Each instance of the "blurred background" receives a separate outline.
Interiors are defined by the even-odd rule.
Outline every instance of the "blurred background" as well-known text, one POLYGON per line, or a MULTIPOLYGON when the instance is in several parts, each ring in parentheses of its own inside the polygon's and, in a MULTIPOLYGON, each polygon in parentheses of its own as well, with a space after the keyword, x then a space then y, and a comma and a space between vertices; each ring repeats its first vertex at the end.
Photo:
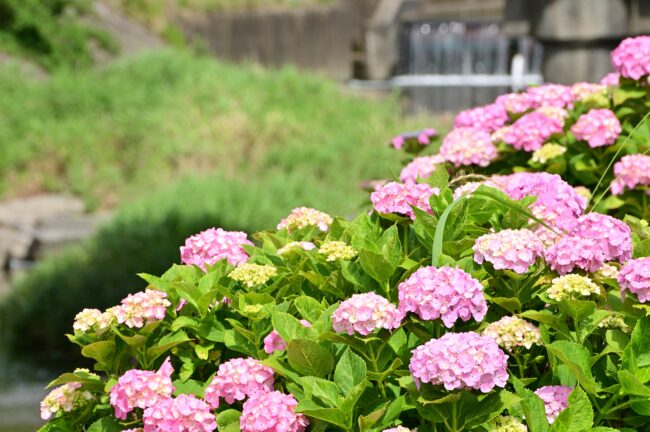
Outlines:
POLYGON ((145 285, 135 273, 159 274, 179 259, 177 250, 187 236, 212 226, 250 232, 271 228, 295 206, 307 205, 333 214, 350 215, 361 207, 366 195, 359 184, 397 172, 399 159, 385 144, 391 137, 406 130, 435 127, 444 133, 457 110, 491 102, 498 94, 545 82, 597 81, 610 70, 609 53, 623 37, 650 33, 650 1, 641 0, 0 0, 0 432, 26 432, 38 429, 38 403, 45 393, 44 385, 62 369, 87 365, 63 334, 70 331, 74 315, 84 307, 107 308, 145 285))

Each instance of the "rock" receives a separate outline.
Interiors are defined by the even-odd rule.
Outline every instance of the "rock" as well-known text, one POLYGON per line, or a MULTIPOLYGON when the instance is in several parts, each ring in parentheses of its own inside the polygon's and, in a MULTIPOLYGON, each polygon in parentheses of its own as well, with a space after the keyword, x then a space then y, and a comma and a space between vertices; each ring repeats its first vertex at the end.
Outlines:
POLYGON ((0 203, 0 226, 17 229, 29 230, 34 228, 35 224, 42 220, 63 215, 69 215, 82 214, 85 209, 84 201, 67 195, 49 194, 22 198, 14 199, 0 203))

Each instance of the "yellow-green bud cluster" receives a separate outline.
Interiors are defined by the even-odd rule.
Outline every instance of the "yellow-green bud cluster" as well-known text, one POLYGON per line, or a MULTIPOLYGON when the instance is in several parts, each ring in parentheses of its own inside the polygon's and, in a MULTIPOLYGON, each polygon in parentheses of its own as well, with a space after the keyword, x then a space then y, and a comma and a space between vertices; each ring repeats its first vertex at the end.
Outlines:
POLYGON ((327 256, 326 260, 331 262, 337 260, 349 260, 353 258, 357 255, 357 251, 353 248, 344 242, 338 241, 330 241, 322 244, 319 250, 319 253, 327 256))
POLYGON ((548 143, 533 152, 532 161, 537 163, 544 164, 548 161, 564 154, 568 150, 564 146, 557 144, 552 143, 548 143))
POLYGON ((575 274, 569 274, 553 279, 552 284, 547 293, 549 298, 556 301, 560 301, 571 298, 580 297, 587 297, 593 294, 600 294, 600 288, 588 277, 575 274))
POLYGON ((608 316, 599 323, 598 327, 602 328, 611 329, 619 329, 626 333, 630 331, 630 327, 626 324, 622 316, 616 314, 608 316))
POLYGON ((259 285, 266 283, 270 279, 277 274, 277 270, 274 266, 246 263, 242 263, 229 273, 229 277, 240 282, 250 288, 259 285))
POLYGON ((539 329, 532 324, 518 317, 512 316, 506 316, 501 319, 488 325, 483 331, 483 335, 491 337, 502 347, 511 351, 514 347, 524 346, 529 350, 532 345, 541 343, 541 337, 539 329))
POLYGON ((523 424, 520 420, 514 417, 510 416, 498 416, 489 423, 487 428, 488 432, 527 432, 528 430, 527 426, 523 424))

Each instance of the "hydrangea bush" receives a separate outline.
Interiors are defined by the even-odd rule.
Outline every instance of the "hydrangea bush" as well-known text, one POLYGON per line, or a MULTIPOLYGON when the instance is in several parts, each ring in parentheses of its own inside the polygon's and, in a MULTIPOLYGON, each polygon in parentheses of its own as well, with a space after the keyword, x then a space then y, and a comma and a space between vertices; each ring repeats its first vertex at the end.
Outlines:
MULTIPOLYGON (((272 230, 249 235, 212 228, 189 238, 181 248, 179 262, 162 275, 141 274, 150 286, 107 311, 83 310, 71 324, 69 337, 94 364, 94 373, 79 369, 56 378, 40 409, 47 423, 40 431, 141 432, 300 432, 304 431, 403 432, 524 432, 625 432, 650 430, 650 229, 646 220, 629 215, 622 219, 592 211, 637 209, 630 203, 616 207, 590 206, 584 192, 570 184, 580 177, 571 174, 566 180, 553 172, 508 172, 504 160, 546 145, 540 137, 557 135, 569 139, 590 98, 614 108, 609 87, 582 83, 573 87, 549 85, 500 98, 495 104, 464 112, 455 123, 464 130, 446 141, 449 160, 428 160, 411 165, 403 181, 380 184, 370 197, 371 208, 350 221, 308 208, 296 208, 272 230), (503 130, 502 136, 523 136, 524 141, 506 157, 502 144, 496 143, 497 159, 487 142, 464 153, 463 142, 503 130), (488 159, 500 167, 499 175, 467 177, 466 162, 480 166, 488 159), (517 131, 514 124, 527 116, 526 127, 517 131)), ((627 148, 642 128, 629 129, 639 110, 625 100, 614 112, 622 127, 615 144, 608 144, 614 127, 593 128, 602 115, 592 115, 578 128, 586 140, 554 158, 582 154, 612 160, 611 147, 627 148)), ((435 139, 435 133, 425 130, 393 140, 393 146, 415 153, 435 139)), ((640 70, 637 56, 619 52, 621 82, 640 70)))

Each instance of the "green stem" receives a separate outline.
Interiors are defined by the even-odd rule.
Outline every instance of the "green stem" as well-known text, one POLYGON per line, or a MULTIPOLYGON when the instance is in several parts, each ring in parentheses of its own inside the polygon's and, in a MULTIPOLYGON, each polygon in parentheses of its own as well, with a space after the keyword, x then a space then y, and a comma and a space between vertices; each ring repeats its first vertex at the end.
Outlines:
MULTIPOLYGON (((377 363, 378 358, 377 357, 374 350, 372 343, 369 344, 370 358, 369 357, 371 364, 372 367, 374 372, 378 374, 380 373, 377 363)), ((381 380, 377 380, 378 387, 383 398, 386 400, 387 396, 384 384, 381 380)))
POLYGON ((452 406, 451 430, 451 432, 458 432, 458 428, 457 407, 457 402, 454 402, 452 406))

